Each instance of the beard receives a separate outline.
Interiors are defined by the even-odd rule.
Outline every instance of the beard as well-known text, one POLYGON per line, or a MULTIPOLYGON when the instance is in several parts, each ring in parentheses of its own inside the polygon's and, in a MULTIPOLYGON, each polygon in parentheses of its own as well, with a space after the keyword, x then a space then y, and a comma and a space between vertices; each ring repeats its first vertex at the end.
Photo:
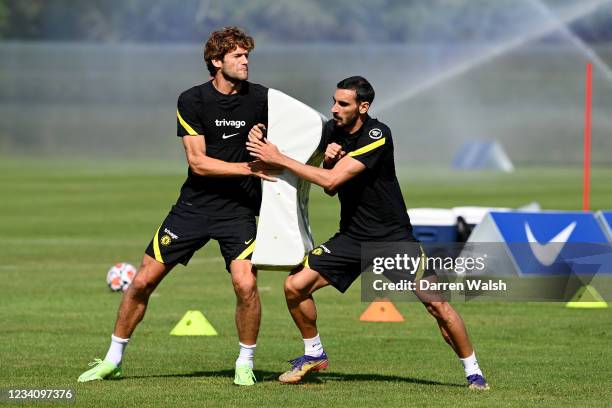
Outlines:
POLYGON ((358 118, 357 114, 356 116, 348 117, 344 120, 341 117, 333 116, 335 126, 339 128, 344 129, 351 128, 355 123, 358 118))
POLYGON ((221 70, 223 76, 227 81, 234 82, 244 81, 248 79, 248 70, 240 71, 231 71, 223 69, 221 70))

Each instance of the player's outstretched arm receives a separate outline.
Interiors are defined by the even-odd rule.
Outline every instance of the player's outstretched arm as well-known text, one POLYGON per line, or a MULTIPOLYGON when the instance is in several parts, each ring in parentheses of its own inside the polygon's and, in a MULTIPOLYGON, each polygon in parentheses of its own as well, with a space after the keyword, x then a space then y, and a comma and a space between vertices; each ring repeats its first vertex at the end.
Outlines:
MULTIPOLYGON (((347 154, 343 149, 342 151, 342 146, 336 143, 331 143, 327 145, 322 165, 323 169, 332 169, 340 159, 341 159, 347 154)), ((337 191, 333 190, 324 189, 325 193, 333 197, 337 191)))
POLYGON ((201 176, 220 177, 255 176, 270 181, 276 181, 276 179, 267 173, 261 166, 257 167, 251 166, 247 162, 239 163, 232 163, 210 157, 206 155, 206 146, 204 136, 200 135, 182 137, 188 164, 194 173, 201 176))
POLYGON ((332 194, 344 183, 361 172, 366 168, 365 165, 349 156, 346 156, 339 160, 333 168, 329 169, 316 167, 304 164, 293 159, 283 154, 278 150, 277 146, 266 140, 261 140, 249 137, 249 142, 247 142, 247 148, 252 156, 272 166, 279 166, 287 169, 299 177, 306 180, 323 187, 328 194, 332 194))

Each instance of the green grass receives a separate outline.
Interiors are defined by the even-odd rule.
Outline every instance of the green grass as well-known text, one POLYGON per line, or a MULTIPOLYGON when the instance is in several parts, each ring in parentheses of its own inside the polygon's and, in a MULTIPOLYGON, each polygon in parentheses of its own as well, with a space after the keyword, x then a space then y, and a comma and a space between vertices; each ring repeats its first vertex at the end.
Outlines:
MULTIPOLYGON (((233 364, 238 350, 233 318, 234 296, 216 244, 210 244, 197 254, 187 268, 177 267, 153 294, 146 317, 131 340, 124 363, 124 380, 77 385, 76 379, 94 357, 103 357, 107 349, 120 295, 107 291, 104 282, 107 267, 120 260, 138 263, 152 234, 176 197, 185 172, 181 164, 66 159, 2 158, 0 162, 0 227, 1 266, 0 309, 3 324, 0 346, 0 387, 74 387, 78 406, 381 406, 483 406, 612 406, 612 315, 609 310, 569 310, 555 303, 500 303, 456 304, 467 324, 492 390, 487 393, 468 392, 459 362, 440 337, 434 322, 420 305, 412 303, 397 305, 407 320, 400 324, 367 324, 357 319, 367 304, 360 303, 359 282, 343 296, 329 287, 317 293, 320 333, 331 360, 329 369, 300 386, 280 386, 274 379, 287 368, 286 360, 302 353, 302 342, 285 307, 282 292, 283 272, 261 271, 259 280, 263 309, 263 320, 256 358, 258 385, 247 389, 232 386, 233 364), (201 310, 218 330, 220 336, 203 338, 170 337, 169 332, 186 310, 201 310)), ((408 206, 433 206, 482 205, 517 206, 537 200, 546 208, 577 209, 581 206, 580 169, 524 169, 512 174, 457 174, 441 170, 406 169, 399 172, 408 206)), ((336 231, 338 204, 313 187, 311 213, 316 241, 320 242, 336 231)), ((612 208, 612 169, 593 169, 593 208, 612 208)))

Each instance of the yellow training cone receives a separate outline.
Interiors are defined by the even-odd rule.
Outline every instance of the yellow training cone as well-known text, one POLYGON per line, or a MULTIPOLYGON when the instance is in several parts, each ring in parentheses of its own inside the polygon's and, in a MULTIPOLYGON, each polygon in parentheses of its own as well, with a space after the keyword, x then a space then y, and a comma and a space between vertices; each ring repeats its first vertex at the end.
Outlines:
POLYGON ((602 309, 608 307, 607 303, 596 290, 595 288, 590 285, 585 285, 578 290, 572 299, 566 305, 567 308, 585 309, 602 309))
POLYGON ((211 324, 200 311, 192 310, 186 312, 186 313, 170 333, 170 335, 179 336, 214 336, 218 334, 217 332, 211 324))

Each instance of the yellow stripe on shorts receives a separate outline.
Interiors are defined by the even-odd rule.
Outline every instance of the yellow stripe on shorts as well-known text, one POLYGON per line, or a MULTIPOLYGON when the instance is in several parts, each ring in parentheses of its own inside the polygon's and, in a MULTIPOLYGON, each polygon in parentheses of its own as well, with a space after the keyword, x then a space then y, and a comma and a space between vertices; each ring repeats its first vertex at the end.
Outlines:
POLYGON ((158 235, 161 228, 161 225, 156 232, 153 241, 153 247, 155 258, 158 262, 163 263, 164 263, 164 261, 161 255, 161 253, 159 245, 159 240, 158 235))
POLYGON ((243 260, 247 258, 254 250, 256 240, 255 242, 255 240, 235 259, 238 260, 243 260))

